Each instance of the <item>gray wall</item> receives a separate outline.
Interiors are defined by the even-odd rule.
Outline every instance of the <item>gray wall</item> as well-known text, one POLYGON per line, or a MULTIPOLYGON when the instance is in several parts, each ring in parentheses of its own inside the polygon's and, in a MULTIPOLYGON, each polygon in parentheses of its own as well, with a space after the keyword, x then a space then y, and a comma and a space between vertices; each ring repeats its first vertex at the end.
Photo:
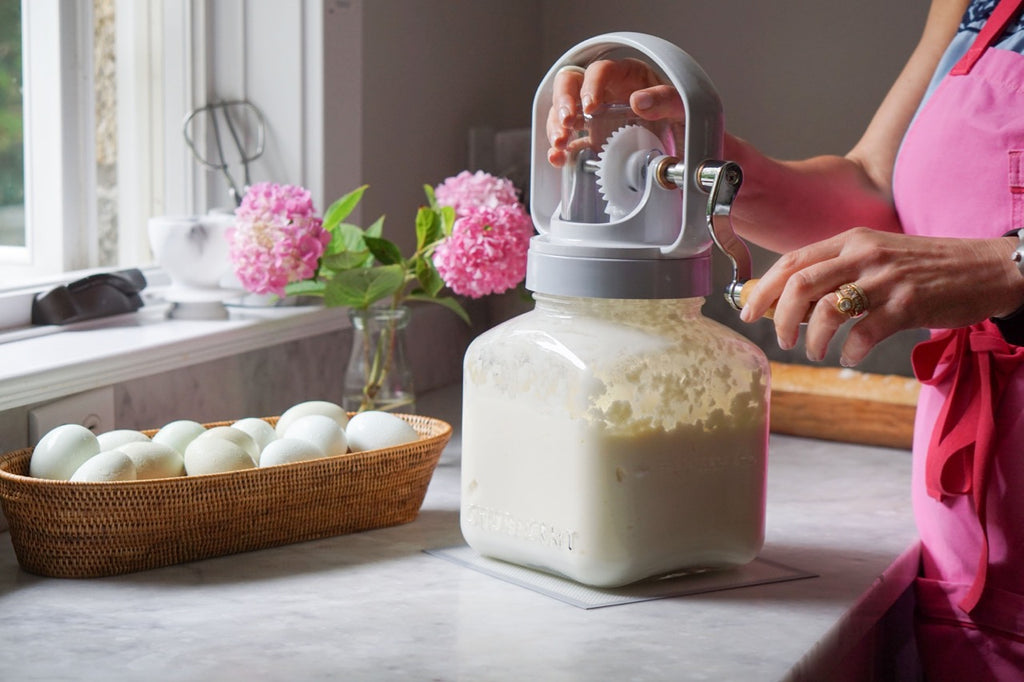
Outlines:
POLYGON ((722 0, 699 2, 692 0, 642 0, 626 3, 603 0, 553 0, 544 4, 545 62, 551 62, 576 42, 596 34, 617 29, 651 33, 672 41, 696 59, 709 74, 723 98, 728 130, 752 142, 768 154, 788 158, 847 151, 859 137, 918 40, 929 5, 925 1, 862 0, 850 3, 837 0, 722 0))
MULTIPOLYGON (((645 0, 629 3, 586 0, 556 0, 544 3, 545 61, 550 63, 583 38, 609 31, 626 30, 657 34, 686 50, 708 73, 722 97, 727 129, 777 158, 801 158, 821 154, 843 154, 855 144, 919 39, 929 3, 882 0, 843 2, 836 0, 778 0, 770 3, 747 0, 694 1, 690 0, 645 0)), ((745 326, 718 296, 710 298, 704 312, 753 338, 773 359, 806 363, 802 348, 787 353, 778 349, 770 321, 745 326)), ((901 333, 874 350, 860 367, 868 371, 909 374, 909 350, 922 336, 917 331, 901 333)), ((774 261, 775 255, 754 247, 754 273, 761 273, 774 261)), ((714 274, 720 289, 728 282, 730 272, 724 258, 718 258, 714 274)), ((838 364, 838 345, 834 343, 826 362, 838 364)))
MULTIPOLYGON (((422 201, 421 184, 435 183, 467 166, 467 131, 472 127, 512 128, 530 125, 531 104, 536 85, 551 63, 579 40, 612 30, 651 32, 678 44, 706 69, 721 94, 730 131, 753 142, 765 152, 785 159, 848 151, 861 134, 918 39, 927 10, 926 2, 807 0, 697 2, 692 0, 519 0, 367 0, 362 9, 363 83, 359 182, 371 184, 362 215, 365 223, 383 213, 388 215, 386 233, 408 246, 412 217, 422 201)), ((862 368, 874 371, 908 373, 907 352, 920 335, 907 332, 870 356, 862 368)), ((802 361, 802 350, 784 354, 776 348, 770 323, 742 326, 717 298, 708 304, 707 313, 745 331, 777 359, 802 361)), ((328 173, 328 197, 350 188, 356 181, 328 173)), ((755 249, 755 273, 766 269, 775 256, 755 249)), ((716 280, 727 281, 725 265, 717 262, 716 280)))
MULTIPOLYGON (((467 130, 480 125, 508 128, 530 125, 529 105, 542 71, 541 0, 364 0, 361 7, 362 82, 357 84, 343 63, 325 63, 325 107, 328 127, 335 112, 346 113, 346 102, 338 98, 356 98, 362 102, 360 127, 344 138, 328 136, 325 194, 333 198, 361 183, 371 185, 362 202, 360 218, 365 225, 385 213, 385 234, 408 249, 412 245, 414 212, 425 202, 422 185, 435 185, 467 167, 467 130), (359 154, 359 163, 341 167, 331 157, 354 153, 359 154), (337 91, 335 81, 349 82, 349 90, 337 91), (353 145, 353 134, 361 139, 353 145)), ((336 42, 351 35, 352 27, 333 21, 329 11, 325 20, 325 51, 344 57, 345 48, 336 42)))

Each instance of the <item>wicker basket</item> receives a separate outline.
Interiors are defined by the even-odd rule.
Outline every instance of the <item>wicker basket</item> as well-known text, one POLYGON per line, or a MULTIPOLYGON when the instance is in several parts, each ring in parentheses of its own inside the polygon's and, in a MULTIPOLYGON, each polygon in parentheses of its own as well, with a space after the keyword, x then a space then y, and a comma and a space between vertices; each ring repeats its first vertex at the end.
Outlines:
MULTIPOLYGON (((206 558, 406 523, 416 518, 440 455, 452 433, 450 425, 438 419, 401 414, 421 436, 417 442, 397 447, 227 473, 123 482, 85 483, 40 479, 27 477, 31 448, 0 456, 0 500, 10 526, 10 535, 19 565, 31 573, 55 577, 80 578, 122 574, 206 558)), ((216 422, 206 427, 227 425, 231 422, 216 422)))

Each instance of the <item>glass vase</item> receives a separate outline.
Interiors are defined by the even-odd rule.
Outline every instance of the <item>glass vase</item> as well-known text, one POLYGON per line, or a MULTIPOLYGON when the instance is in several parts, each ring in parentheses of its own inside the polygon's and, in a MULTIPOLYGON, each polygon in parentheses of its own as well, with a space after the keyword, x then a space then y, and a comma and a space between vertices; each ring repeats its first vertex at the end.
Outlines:
POLYGON ((404 306, 364 310, 350 309, 349 314, 353 330, 353 341, 349 362, 345 372, 343 406, 350 411, 364 411, 373 410, 415 413, 415 393, 412 372, 407 357, 405 346, 405 331, 410 318, 410 309, 404 306))

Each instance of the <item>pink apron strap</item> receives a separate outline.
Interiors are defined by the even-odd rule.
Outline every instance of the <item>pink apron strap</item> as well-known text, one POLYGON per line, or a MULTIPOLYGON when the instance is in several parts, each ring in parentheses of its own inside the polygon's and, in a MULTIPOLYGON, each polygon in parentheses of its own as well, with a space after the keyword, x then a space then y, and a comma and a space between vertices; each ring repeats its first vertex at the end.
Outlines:
POLYGON ((967 74, 982 55, 996 40, 1003 32, 1009 23, 1020 10, 1024 0, 1001 0, 983 26, 975 40, 965 54, 954 66, 949 75, 957 76, 967 74))
POLYGON ((986 495, 992 454, 997 443, 995 413, 1009 378, 1024 361, 1024 347, 1012 346, 1005 341, 994 324, 987 320, 969 327, 945 331, 918 345, 913 351, 912 360, 916 376, 924 384, 936 385, 952 379, 934 428, 925 463, 925 481, 928 495, 940 501, 956 496, 970 494, 982 532, 981 553, 973 582, 960 607, 969 612, 977 605, 985 586, 988 563, 988 542, 986 522, 986 495))

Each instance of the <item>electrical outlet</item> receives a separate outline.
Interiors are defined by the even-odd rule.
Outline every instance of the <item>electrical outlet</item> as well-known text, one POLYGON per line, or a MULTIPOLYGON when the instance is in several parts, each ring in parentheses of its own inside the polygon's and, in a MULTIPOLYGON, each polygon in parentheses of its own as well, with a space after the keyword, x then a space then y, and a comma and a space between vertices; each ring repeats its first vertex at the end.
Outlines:
POLYGON ((33 446, 51 429, 63 424, 74 423, 85 426, 97 434, 114 429, 114 394, 113 387, 104 387, 69 396, 31 409, 28 414, 29 443, 33 446))

